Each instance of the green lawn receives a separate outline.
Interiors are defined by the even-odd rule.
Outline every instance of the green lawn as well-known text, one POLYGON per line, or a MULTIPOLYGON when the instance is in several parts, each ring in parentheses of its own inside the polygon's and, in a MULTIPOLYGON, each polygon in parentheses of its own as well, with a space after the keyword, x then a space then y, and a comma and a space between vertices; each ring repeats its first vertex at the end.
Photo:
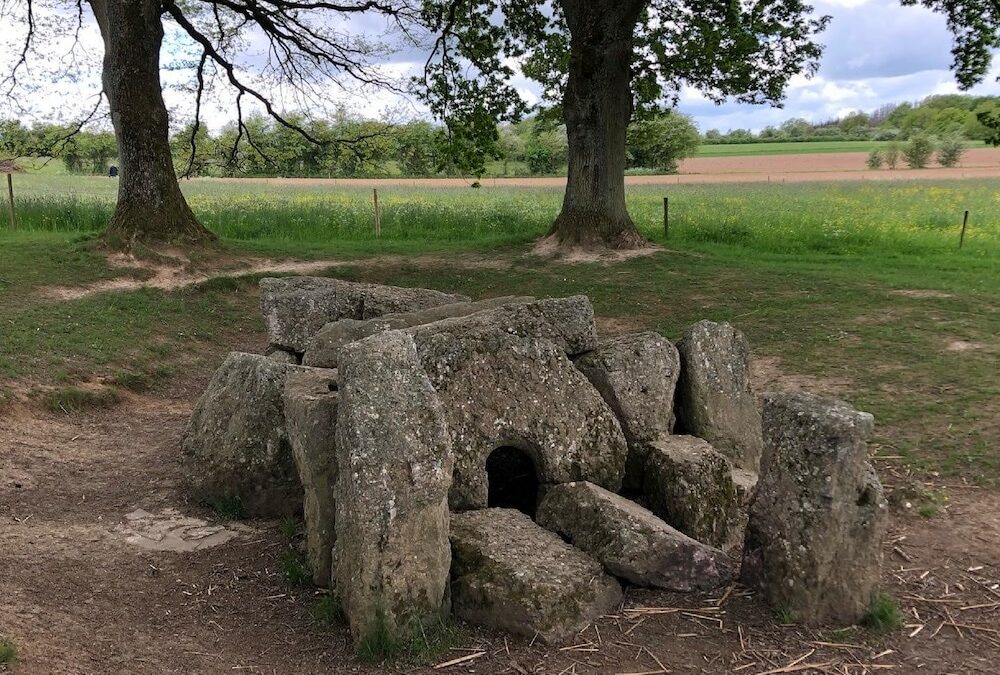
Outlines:
MULTIPOLYGON (((874 149, 888 145, 888 141, 807 141, 805 142, 780 142, 729 144, 702 144, 698 149, 696 156, 701 157, 719 157, 796 154, 830 153, 841 152, 869 152, 874 149)), ((983 147, 984 143, 977 141, 969 141, 967 147, 983 147)))
MULTIPOLYGON (((748 334, 759 357, 875 413, 879 422, 875 446, 882 455, 902 456, 911 466, 996 485, 1000 474, 996 420, 1000 417, 1000 381, 995 377, 1000 348, 1000 185, 987 181, 766 186, 681 186, 671 189, 671 235, 662 236, 662 193, 648 188, 629 191, 630 207, 642 230, 668 250, 619 263, 557 264, 527 255, 527 242, 543 232, 559 205, 559 190, 391 190, 384 193, 383 238, 377 241, 370 232, 367 191, 318 186, 266 190, 257 185, 194 180, 184 184, 196 213, 226 237, 219 249, 197 256, 193 265, 221 256, 351 260, 332 272, 342 277, 465 292, 474 296, 589 294, 599 316, 629 330, 651 329, 676 338, 685 325, 702 318, 733 321, 748 334), (957 250, 958 220, 964 207, 974 212, 965 249, 957 250)), ((47 178, 29 181, 19 175, 22 213, 34 229, 12 233, 0 228, 0 398, 27 391, 42 404, 58 410, 69 389, 102 381, 108 389, 159 387, 180 371, 211 370, 223 352, 262 334, 254 278, 218 280, 171 292, 151 289, 103 293, 72 301, 49 300, 41 291, 44 286, 81 284, 138 272, 109 267, 94 245, 94 232, 108 213, 113 184, 105 179, 47 178)))

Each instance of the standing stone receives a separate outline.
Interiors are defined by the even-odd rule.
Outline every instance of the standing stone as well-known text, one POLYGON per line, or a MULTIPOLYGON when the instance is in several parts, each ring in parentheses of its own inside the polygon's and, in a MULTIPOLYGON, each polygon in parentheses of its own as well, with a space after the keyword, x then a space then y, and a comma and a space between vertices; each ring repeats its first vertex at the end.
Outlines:
POLYGON ((435 290, 408 288, 345 281, 328 278, 304 277, 264 278, 260 280, 261 308, 271 346, 300 354, 305 350, 309 340, 327 323, 345 318, 368 319, 390 313, 407 312, 450 303, 469 301, 469 297, 443 293, 435 290))
POLYGON ((761 420, 750 378, 750 348, 745 336, 728 323, 701 321, 686 329, 677 345, 680 354, 681 372, 677 387, 676 406, 678 432, 704 438, 739 467, 757 472, 762 452, 761 420))
POLYGON ((629 446, 625 480, 626 488, 637 489, 641 484, 641 444, 671 433, 674 421, 674 394, 680 370, 678 351, 667 339, 654 332, 644 332, 617 337, 602 341, 596 349, 576 359, 575 364, 596 388, 617 416, 629 446))
POLYGON ((864 615, 878 587, 888 512, 882 487, 868 459, 865 440, 873 429, 873 416, 856 410, 844 402, 803 393, 775 393, 765 395, 763 421, 767 458, 751 508, 745 543, 742 576, 747 585, 761 589, 770 605, 804 623, 854 623, 864 615))
POLYGON ((215 373, 195 407, 182 442, 187 487, 194 499, 220 510, 239 512, 248 517, 277 517, 297 514, 302 504, 302 492, 286 429, 282 396, 286 374, 302 367, 278 362, 260 355, 231 352, 215 373))
POLYGON ((308 368, 287 373, 283 396, 285 420, 295 462, 304 492, 303 505, 308 557, 315 585, 330 586, 332 571, 331 562, 335 533, 334 489, 337 473, 335 446, 338 395, 336 370, 308 368))
POLYGON ((733 469, 728 459, 703 440, 690 436, 667 436, 646 445, 642 493, 649 508, 658 516, 677 529, 700 542, 724 549, 737 545, 742 538, 739 498, 733 480, 733 469))
POLYGON ((413 629, 412 623, 441 617, 445 607, 450 565, 448 491, 452 481, 453 453, 443 408, 421 365, 411 336, 392 330, 351 344, 341 351, 338 373, 340 384, 336 438, 336 451, 339 470, 335 491, 336 516, 335 575, 344 610, 356 640, 383 629, 396 634, 413 629))
POLYGON ((728 582, 731 576, 730 560, 722 551, 699 542, 672 528, 648 510, 620 496, 587 482, 574 482, 551 487, 539 507, 537 520, 540 525, 556 533, 600 562, 608 572, 635 585, 661 588, 682 592, 715 588, 728 582))
POLYGON ((364 320, 342 319, 327 324, 309 340, 303 359, 305 365, 328 368, 337 368, 339 350, 345 345, 372 335, 390 330, 406 328, 433 322, 448 318, 465 316, 504 305, 531 302, 534 298, 518 296, 505 296, 473 302, 452 303, 410 312, 387 314, 377 318, 364 320))
POLYGON ((452 598, 455 614, 464 620, 532 637, 536 635, 545 642, 557 643, 570 638, 600 616, 615 611, 622 599, 622 591, 617 581, 605 574, 598 563, 554 534, 538 526, 526 515, 516 510, 492 508, 452 514, 451 540, 453 553, 453 575, 452 598))

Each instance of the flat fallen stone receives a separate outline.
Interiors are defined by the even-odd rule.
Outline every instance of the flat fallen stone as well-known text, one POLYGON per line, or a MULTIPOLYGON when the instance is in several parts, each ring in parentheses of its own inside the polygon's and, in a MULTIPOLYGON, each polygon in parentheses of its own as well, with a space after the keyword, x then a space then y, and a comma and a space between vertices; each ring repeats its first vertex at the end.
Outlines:
POLYGON ((724 549, 730 548, 742 541, 740 506, 729 460, 704 440, 690 436, 677 435, 664 437, 646 445, 642 494, 651 511, 677 529, 700 542, 724 549))
POLYGON ((423 371, 412 338, 401 331, 389 331, 346 346, 341 352, 336 439, 338 478, 335 488, 335 574, 337 589, 354 638, 363 639, 384 628, 394 634, 412 630, 414 622, 437 621, 445 614, 450 563, 448 495, 454 459, 451 438, 440 400, 423 371))
POLYGON ((335 514, 334 491, 337 475, 335 440, 338 398, 337 370, 310 368, 289 372, 286 379, 283 396, 286 427, 304 494, 303 508, 308 558, 315 585, 331 586, 332 552, 335 536, 335 514))
POLYGON ((642 332, 602 340, 596 349, 577 358, 575 364, 598 390, 619 419, 629 447, 625 481, 626 487, 637 488, 641 485, 641 444, 671 433, 674 422, 674 394, 680 370, 678 351, 667 339, 654 332, 642 332))
MULTIPOLYGON (((544 299, 525 303, 508 304, 466 316, 450 318, 406 329, 420 345, 436 339, 447 340, 449 336, 475 339, 477 334, 484 331, 488 332, 501 328, 512 335, 532 339, 544 339, 553 343, 568 356, 572 357, 597 348, 597 334, 592 305, 586 296, 580 295, 563 298, 544 299)), ((450 366, 448 355, 437 353, 437 362, 424 364, 429 367, 428 374, 434 379, 450 366)))
POLYGON ((196 404, 182 442, 186 486, 195 500, 217 508, 240 510, 248 517, 277 517, 297 514, 302 504, 302 491, 286 429, 282 396, 287 373, 302 367, 278 362, 260 355, 231 352, 216 372, 196 404))
POLYGON ((682 592, 715 588, 728 582, 731 576, 731 561, 722 551, 699 542, 671 527, 648 510, 633 502, 600 487, 586 482, 573 482, 556 486, 548 490, 539 507, 537 520, 540 525, 560 535, 573 545, 594 557, 610 573, 635 585, 661 588, 682 592))
POLYGON ((345 318, 364 320, 392 313, 407 312, 445 304, 469 301, 467 296, 442 293, 434 290, 352 282, 322 277, 300 277, 264 278, 260 280, 261 308, 270 344, 275 347, 300 354, 305 351, 309 340, 327 323, 345 318))
POLYGON ((622 599, 622 591, 617 581, 605 574, 598 563, 554 534, 540 527, 519 511, 508 509, 486 509, 453 514, 451 528, 453 558, 452 577, 452 600, 454 613, 463 620, 528 636, 537 636, 545 642, 558 643, 569 639, 600 616, 615 611, 622 599))
POLYGON ((506 296, 479 301, 452 303, 409 312, 389 314, 373 319, 361 320, 346 318, 326 324, 309 340, 302 360, 305 365, 327 368, 337 368, 339 351, 345 345, 372 335, 390 330, 407 328, 449 318, 465 316, 504 305, 530 302, 534 298, 519 296, 506 296))
POLYGON ((764 398, 763 427, 767 458, 749 514, 741 575, 746 584, 760 590, 771 606, 806 624, 836 623, 842 625, 856 622, 864 615, 877 591, 881 574, 882 548, 887 526, 888 509, 881 485, 867 456, 866 440, 874 426, 873 416, 843 402, 803 393, 767 393, 764 398))
POLYGON ((677 432, 703 438, 728 457, 735 466, 753 471, 758 471, 762 451, 761 420, 750 376, 750 348, 746 337, 730 324, 701 321, 686 329, 677 345, 680 356, 681 370, 676 393, 677 432))

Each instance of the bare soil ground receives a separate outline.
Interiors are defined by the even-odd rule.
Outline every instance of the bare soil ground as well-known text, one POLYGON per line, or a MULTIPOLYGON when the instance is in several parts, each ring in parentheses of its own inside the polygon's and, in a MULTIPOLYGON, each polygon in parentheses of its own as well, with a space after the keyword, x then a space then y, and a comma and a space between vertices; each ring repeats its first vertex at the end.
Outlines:
MULTIPOLYGON (((280 571, 280 558, 288 544, 277 522, 255 521, 236 526, 185 500, 180 485, 179 440, 190 410, 211 373, 200 372, 177 378, 169 390, 154 397, 131 395, 116 408, 69 415, 53 414, 19 404, 0 411, 0 634, 10 637, 20 650, 14 673, 433 673, 771 673, 995 673, 1000 651, 1000 494, 961 484, 942 486, 951 499, 937 516, 922 520, 903 505, 895 514, 886 551, 885 584, 904 610, 906 628, 884 638, 857 627, 806 628, 780 625, 760 601, 738 585, 709 595, 682 595, 631 589, 621 610, 582 631, 570 644, 553 647, 466 627, 454 649, 430 663, 362 664, 355 660, 344 625, 318 623, 309 612, 319 596, 314 590, 288 585, 280 571), (433 665, 464 658, 463 662, 434 670, 433 665)), ((804 381, 784 372, 774 359, 760 364, 757 374, 763 384, 838 390, 841 381, 804 381)), ((912 482, 891 459, 879 462, 884 483, 895 490, 912 482)), ((259 351, 263 340, 257 335, 231 347, 259 351)))
MULTIPOLYGON (((915 170, 906 168, 871 170, 866 167, 867 153, 857 152, 727 157, 694 157, 682 161, 679 175, 626 176, 626 185, 645 185, 746 182, 806 182, 872 180, 897 180, 1000 177, 1000 148, 974 148, 968 150, 959 166, 953 168, 933 167, 915 170)), ((439 187, 462 187, 470 185, 474 180, 465 178, 379 179, 244 178, 200 179, 200 180, 254 182, 274 185, 319 183, 361 187, 404 186, 439 187)), ((523 177, 519 178, 485 178, 480 181, 484 187, 560 187, 565 185, 565 177, 523 177)))

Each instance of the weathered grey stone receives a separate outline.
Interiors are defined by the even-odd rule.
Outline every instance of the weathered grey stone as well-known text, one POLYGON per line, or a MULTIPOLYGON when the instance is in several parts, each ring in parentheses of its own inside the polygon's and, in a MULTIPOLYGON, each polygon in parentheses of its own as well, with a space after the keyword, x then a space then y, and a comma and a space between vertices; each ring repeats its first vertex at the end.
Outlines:
POLYGON ((745 543, 742 576, 746 584, 760 589, 774 608, 791 614, 797 621, 812 624, 828 622, 851 623, 862 617, 878 587, 882 558, 882 545, 887 526, 888 510, 881 485, 867 457, 865 440, 873 429, 873 416, 856 410, 844 402, 803 393, 765 394, 763 418, 765 464, 751 508, 745 543))
POLYGON ((597 349, 576 359, 576 365, 598 390, 619 419, 629 448, 625 477, 626 488, 635 489, 641 485, 641 444, 671 433, 674 420, 674 394, 680 369, 678 351, 667 339, 653 331, 626 335, 601 341, 597 349))
POLYGON ((286 373, 302 367, 280 363, 260 355, 231 352, 217 370, 195 407, 182 442, 182 451, 186 466, 186 483, 194 499, 221 509, 240 510, 247 516, 273 517, 297 513, 302 504, 302 493, 285 425, 282 396, 286 373))
POLYGON ((338 373, 340 384, 336 440, 339 473, 335 488, 336 522, 335 567, 336 583, 353 635, 360 639, 383 626, 392 632, 409 629, 407 624, 443 615, 450 564, 448 496, 454 459, 443 407, 421 367, 411 336, 392 330, 348 345, 341 352, 338 373))
POLYGON ((648 510, 633 502, 588 482, 573 482, 551 487, 538 508, 537 523, 557 533, 601 563, 608 572, 637 585, 663 588, 676 591, 687 591, 715 588, 727 582, 731 576, 731 561, 722 551, 699 542, 672 528, 648 510))
POLYGON ((305 350, 309 339, 326 324, 343 318, 368 319, 391 313, 406 312, 444 304, 469 301, 467 296, 448 294, 433 290, 351 282, 327 278, 305 277, 265 278, 260 280, 261 308, 271 345, 300 354, 305 350))
POLYGON ((446 304, 410 312, 390 314, 367 320, 343 319, 327 324, 309 340, 303 359, 305 365, 328 368, 337 367, 339 350, 344 345, 371 335, 395 329, 401 329, 454 317, 459 317, 508 304, 532 302, 533 298, 521 296, 505 296, 473 302, 465 302, 446 304))
POLYGON ((612 490, 620 489, 626 454, 626 444, 619 423, 605 401, 556 344, 546 339, 526 338, 508 331, 507 324, 484 322, 483 315, 503 314, 506 308, 411 328, 424 367, 441 400, 455 441, 456 463, 450 501, 453 510, 484 508, 488 503, 489 488, 486 467, 488 456, 499 447, 515 447, 531 458, 540 484, 552 484, 584 479, 612 490))
POLYGON ((293 365, 299 365, 300 363, 299 357, 295 353, 274 347, 276 348, 270 348, 266 355, 269 359, 281 363, 293 365))
POLYGON ((308 368, 287 373, 283 396, 285 422, 294 458, 304 493, 303 504, 307 550, 314 583, 320 586, 331 585, 332 564, 331 560, 335 534, 334 488, 337 475, 335 441, 338 395, 336 370, 308 368))
POLYGON ((598 563, 554 534, 540 527, 519 511, 508 509, 487 509, 453 514, 451 532, 453 557, 452 578, 452 601, 455 614, 464 620, 542 639, 547 642, 559 642, 569 638, 600 616, 616 609, 623 596, 618 582, 605 574, 598 563))
MULTIPOLYGON (((597 345, 597 334, 592 305, 586 296, 579 295, 570 297, 538 300, 533 302, 510 304, 466 316, 447 319, 406 329, 420 344, 436 338, 446 340, 451 336, 468 335, 474 339, 478 333, 500 328, 513 335, 533 339, 546 339, 557 345, 564 353, 571 357, 593 350, 597 345)), ((447 358, 441 358, 434 364, 438 370, 447 369, 449 365, 447 358)), ((429 372, 430 377, 434 378, 434 372, 429 372)))
POLYGON ((703 440, 695 437, 678 435, 665 437, 647 444, 644 466, 642 492, 649 507, 655 514, 677 529, 698 541, 725 549, 737 544, 742 538, 740 509, 736 487, 733 482, 732 467, 728 459, 703 440))
POLYGON ((703 438, 728 457, 737 466, 754 471, 758 470, 762 451, 761 420, 750 378, 750 348, 746 337, 730 324, 701 321, 686 329, 677 345, 680 354, 681 370, 676 392, 677 431, 703 438))

